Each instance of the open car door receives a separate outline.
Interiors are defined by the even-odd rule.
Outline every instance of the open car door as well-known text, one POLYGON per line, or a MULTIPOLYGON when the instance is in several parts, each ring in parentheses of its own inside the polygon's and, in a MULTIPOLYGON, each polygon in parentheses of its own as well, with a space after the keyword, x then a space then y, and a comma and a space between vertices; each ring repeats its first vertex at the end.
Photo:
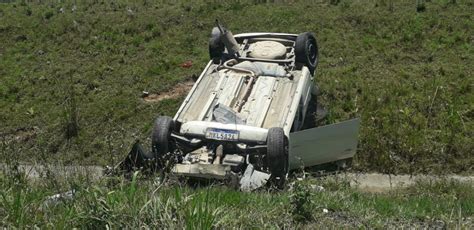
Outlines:
POLYGON ((353 157, 356 152, 358 140, 358 134, 360 123, 360 119, 354 119, 338 123, 295 132, 289 134, 289 166, 290 170, 304 167, 308 167, 336 161, 353 157))

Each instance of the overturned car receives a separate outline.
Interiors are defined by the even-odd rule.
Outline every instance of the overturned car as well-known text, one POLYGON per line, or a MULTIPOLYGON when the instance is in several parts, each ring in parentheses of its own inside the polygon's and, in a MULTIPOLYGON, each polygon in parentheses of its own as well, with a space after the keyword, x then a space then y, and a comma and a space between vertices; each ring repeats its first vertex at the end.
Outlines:
POLYGON ((250 190, 269 182, 281 187, 290 170, 353 158, 356 151, 359 120, 355 119, 335 124, 318 127, 308 127, 304 120, 314 120, 314 115, 309 108, 316 103, 316 92, 313 81, 318 61, 318 46, 315 36, 308 32, 298 34, 272 33, 247 33, 234 35, 217 23, 211 34, 209 45, 210 60, 174 117, 160 116, 155 120, 152 135, 152 152, 146 152, 136 143, 126 161, 122 162, 122 167, 140 167, 147 165, 155 169, 164 167, 167 162, 173 162, 170 171, 173 175, 203 178, 221 179, 238 178, 243 189, 250 190))

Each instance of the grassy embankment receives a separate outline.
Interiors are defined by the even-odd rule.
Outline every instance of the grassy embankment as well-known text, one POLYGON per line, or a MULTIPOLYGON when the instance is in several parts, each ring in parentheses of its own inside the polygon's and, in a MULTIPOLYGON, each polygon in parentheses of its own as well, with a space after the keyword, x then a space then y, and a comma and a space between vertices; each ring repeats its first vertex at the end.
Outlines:
POLYGON ((194 74, 199 74, 207 60, 207 37, 215 19, 220 17, 234 32, 267 31, 298 33, 304 31, 314 31, 319 39, 321 60, 316 78, 322 90, 321 102, 330 110, 328 122, 335 122, 354 117, 362 117, 359 149, 355 163, 356 169, 389 172, 472 172, 473 160, 473 106, 474 102, 472 69, 473 63, 472 33, 474 29, 472 16, 473 4, 469 1, 432 1, 426 4, 425 12, 416 12, 415 3, 394 1, 393 7, 385 1, 350 2, 344 1, 338 4, 312 3, 275 4, 231 3, 167 3, 110 1, 81 2, 73 9, 72 3, 52 4, 13 3, 0 5, 0 98, 0 130, 5 153, 18 155, 21 160, 62 161, 75 164, 107 164, 122 157, 135 138, 144 139, 148 137, 154 117, 160 114, 173 115, 183 98, 172 98, 156 103, 144 103, 140 97, 143 90, 153 93, 163 93, 194 74), (179 66, 187 60, 192 60, 194 65, 187 69, 179 66))
MULTIPOLYGON (((208 4, 187 2, 167 3, 112 1, 79 1, 74 11, 72 3, 23 4, 19 3, 0 4, 0 125, 2 158, 26 161, 50 162, 58 160, 74 164, 106 164, 121 158, 135 138, 145 139, 149 134, 153 118, 159 114, 173 115, 182 98, 164 100, 158 103, 145 103, 139 98, 143 90, 155 93, 165 92, 194 74, 198 74, 207 61, 207 36, 215 18, 221 18, 234 32, 267 31, 298 33, 304 31, 315 31, 321 47, 321 60, 316 78, 322 89, 321 102, 330 110, 329 123, 357 116, 362 118, 361 142, 355 164, 356 169, 389 172, 439 172, 472 173, 473 127, 472 58, 473 4, 469 1, 436 1, 426 2, 425 11, 417 13, 414 1, 395 1, 392 8, 384 1, 329 1, 325 3, 257 4, 241 2, 208 4), (187 60, 192 60, 194 65, 186 70, 178 65, 187 60)), ((422 183, 408 189, 384 194, 371 194, 355 191, 340 181, 322 180, 316 182, 327 190, 315 193, 302 182, 292 191, 276 193, 265 192, 241 193, 217 186, 203 188, 161 187, 151 181, 134 180, 130 182, 112 178, 99 182, 89 182, 86 178, 64 181, 51 175, 45 181, 29 182, 14 170, 0 175, 0 226, 32 227, 109 226, 207 227, 325 227, 342 225, 376 227, 424 226, 471 227, 474 205, 472 186, 452 182, 422 183), (43 207, 44 197, 72 188, 76 190, 76 198, 50 207, 43 207)))
POLYGON ((434 183, 422 182, 403 190, 394 190, 389 193, 379 194, 366 193, 354 190, 342 179, 318 179, 297 181, 291 190, 283 192, 274 192, 262 191, 250 193, 244 193, 218 185, 196 188, 179 185, 160 185, 152 180, 133 179, 129 181, 118 178, 107 178, 100 181, 91 181, 84 177, 65 180, 51 175, 41 182, 27 182, 22 173, 16 174, 12 170, 10 175, 0 175, 0 226, 16 226, 22 228, 40 227, 61 228, 81 227, 94 229, 110 227, 115 228, 132 228, 145 227, 175 229, 185 228, 190 229, 231 228, 305 228, 309 229, 341 227, 374 228, 400 227, 423 228, 472 228, 474 211, 474 190, 472 186, 448 181, 442 181, 434 183), (74 198, 60 200, 56 202, 48 201, 47 196, 71 189, 75 190, 74 198), (310 184, 316 184, 324 187, 324 191, 315 191, 310 184))
POLYGON ((320 43, 320 63, 316 79, 322 90, 321 102, 329 109, 329 123, 356 117, 362 117, 359 148, 355 163, 356 169, 389 172, 439 172, 472 173, 474 141, 473 102, 473 22, 472 15, 473 3, 469 1, 436 1, 426 2, 424 12, 417 12, 414 1, 394 1, 392 8, 388 1, 329 1, 325 3, 308 2, 272 4, 254 4, 250 1, 206 4, 191 2, 168 3, 113 1, 79 1, 75 8, 72 3, 12 3, 0 5, 0 109, 0 129, 4 154, 17 156, 22 160, 50 161, 59 160, 74 164, 108 164, 122 157, 136 138, 144 140, 149 136, 153 119, 159 114, 173 115, 183 97, 164 100, 158 103, 145 103, 140 97, 143 90, 162 94, 194 74, 198 75, 208 60, 207 37, 215 19, 220 17, 234 32, 265 31, 299 33, 305 31, 315 31, 320 43), (190 68, 181 68, 180 64, 191 59, 194 65, 190 68))

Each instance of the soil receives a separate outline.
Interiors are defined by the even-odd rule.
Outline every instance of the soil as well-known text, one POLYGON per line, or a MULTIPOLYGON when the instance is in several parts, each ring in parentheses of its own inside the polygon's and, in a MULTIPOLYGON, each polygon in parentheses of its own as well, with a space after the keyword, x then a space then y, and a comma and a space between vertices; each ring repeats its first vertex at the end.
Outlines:
POLYGON ((168 91, 160 93, 154 93, 148 94, 146 93, 142 99, 146 102, 151 102, 149 103, 159 102, 166 99, 173 99, 181 97, 185 95, 190 91, 194 84, 194 81, 190 80, 180 83, 178 83, 175 87, 168 91))

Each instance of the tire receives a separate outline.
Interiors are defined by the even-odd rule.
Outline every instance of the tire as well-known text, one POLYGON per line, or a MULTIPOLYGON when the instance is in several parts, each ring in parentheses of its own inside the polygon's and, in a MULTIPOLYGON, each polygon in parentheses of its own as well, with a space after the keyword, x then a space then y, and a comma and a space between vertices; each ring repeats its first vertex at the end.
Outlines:
POLYGON ((170 152, 174 151, 174 144, 171 139, 171 133, 174 128, 174 122, 171 117, 165 116, 160 116, 155 120, 153 129, 152 134, 152 151, 155 156, 155 158, 160 159, 165 155, 170 152))
POLYGON ((283 185, 286 175, 288 172, 288 161, 287 146, 287 142, 286 137, 282 128, 277 127, 273 127, 268 130, 267 139, 267 156, 266 156, 268 168, 273 178, 278 178, 276 179, 280 181, 277 184, 283 185))
POLYGON ((313 75, 318 63, 319 56, 317 40, 313 34, 309 32, 305 32, 298 35, 296 39, 295 46, 295 60, 298 64, 307 66, 311 74, 313 75))
POLYGON ((214 60, 213 61, 213 63, 218 64, 220 61, 223 53, 225 49, 225 47, 222 41, 221 41, 219 29, 216 27, 214 27, 211 33, 211 36, 209 40, 209 51, 210 59, 214 60))
POLYGON ((155 162, 155 157, 153 153, 149 152, 145 152, 139 142, 137 140, 133 146, 131 150, 127 156, 124 161, 121 162, 119 166, 120 170, 127 172, 132 172, 136 170, 142 169, 146 172, 153 172, 157 170, 156 166, 158 166, 152 162, 155 162))

